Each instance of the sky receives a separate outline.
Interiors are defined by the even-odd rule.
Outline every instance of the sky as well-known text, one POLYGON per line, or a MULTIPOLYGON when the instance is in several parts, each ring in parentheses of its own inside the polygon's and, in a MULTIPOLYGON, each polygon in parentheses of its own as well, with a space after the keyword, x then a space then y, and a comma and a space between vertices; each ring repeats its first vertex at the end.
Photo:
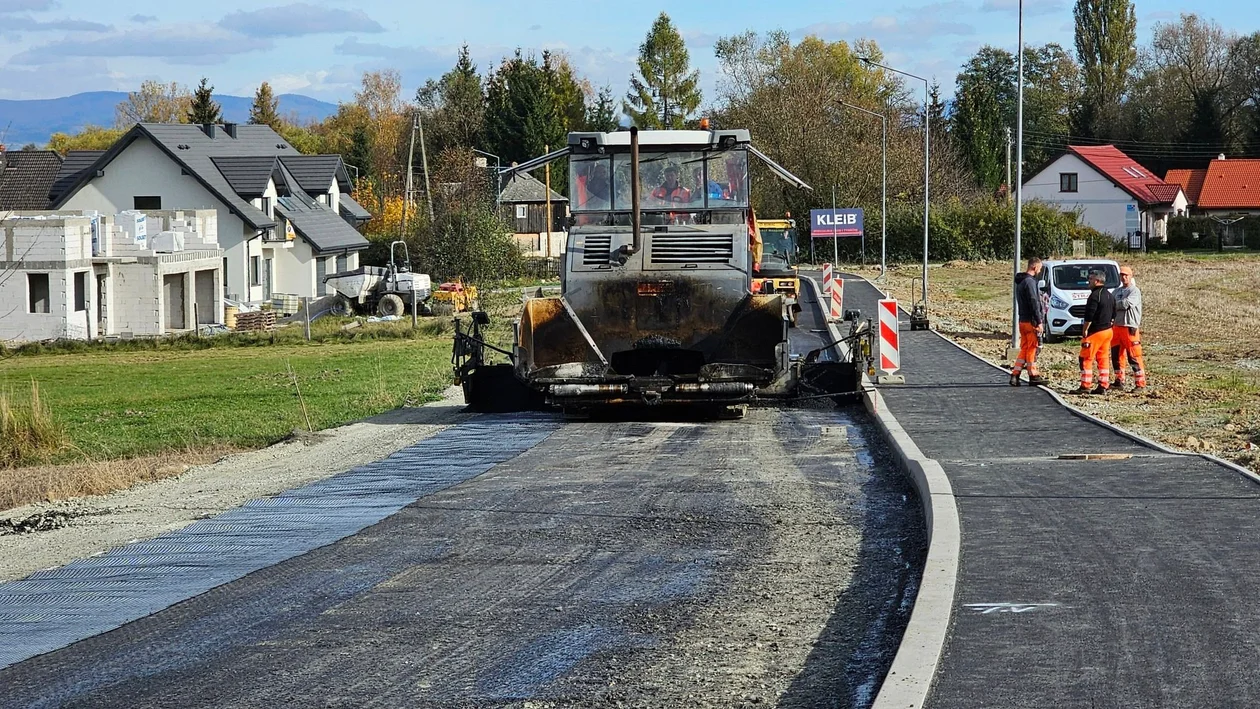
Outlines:
MULTIPOLYGON (((609 85, 617 96, 624 95, 640 43, 658 13, 666 8, 688 45, 693 65, 700 70, 708 102, 718 79, 713 41, 746 31, 787 30, 795 39, 813 34, 828 40, 875 39, 893 67, 940 81, 943 95, 952 96, 956 70, 985 43, 1014 50, 1017 42, 1016 0, 946 0, 934 2, 869 2, 729 0, 658 5, 597 0, 445 0, 290 3, 280 0, 177 2, 149 0, 0 0, 0 99, 52 98, 92 90, 132 90, 147 78, 193 86, 205 75, 217 92, 248 96, 265 79, 279 93, 299 93, 329 101, 350 100, 364 70, 399 69, 407 99, 427 79, 437 77, 453 65, 458 48, 466 42, 482 74, 519 47, 526 51, 563 50, 595 87, 609 85)), ((1175 20, 1180 12, 1196 11, 1241 34, 1260 29, 1260 2, 1248 0, 1136 0, 1139 44, 1148 42, 1155 22, 1175 20)), ((1056 42, 1072 49, 1072 0, 1025 0, 1025 43, 1056 42)))

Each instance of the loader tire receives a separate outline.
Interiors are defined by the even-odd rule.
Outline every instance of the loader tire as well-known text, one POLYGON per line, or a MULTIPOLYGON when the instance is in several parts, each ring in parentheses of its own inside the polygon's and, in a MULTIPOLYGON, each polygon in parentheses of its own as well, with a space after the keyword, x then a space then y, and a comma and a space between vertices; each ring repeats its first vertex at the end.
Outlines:
POLYGON ((377 308, 378 315, 383 316, 388 316, 392 315, 401 316, 405 313, 405 306, 401 297, 395 294, 387 294, 382 296, 378 303, 377 308))
POLYGON ((354 302, 344 296, 337 296, 330 309, 330 313, 335 316, 347 317, 354 315, 354 302))

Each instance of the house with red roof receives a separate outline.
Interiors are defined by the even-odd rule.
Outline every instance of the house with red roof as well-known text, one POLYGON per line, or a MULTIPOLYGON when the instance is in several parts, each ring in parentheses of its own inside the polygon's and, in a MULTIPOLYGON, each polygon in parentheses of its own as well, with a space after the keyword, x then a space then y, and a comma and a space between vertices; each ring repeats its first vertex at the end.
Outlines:
POLYGON ((1064 211, 1078 212, 1081 223, 1134 245, 1144 244, 1146 237, 1161 241, 1166 237, 1167 221, 1170 216, 1185 213, 1188 208, 1187 197, 1181 184, 1162 180, 1113 145, 1096 146, 1068 146, 1067 151, 1024 183, 1022 191, 1024 201, 1038 201, 1050 204, 1064 211))
POLYGON ((1223 155, 1209 163, 1207 167, 1187 170, 1169 170, 1165 181, 1181 185, 1194 213, 1208 215, 1229 215, 1260 214, 1260 159, 1228 159, 1223 155))

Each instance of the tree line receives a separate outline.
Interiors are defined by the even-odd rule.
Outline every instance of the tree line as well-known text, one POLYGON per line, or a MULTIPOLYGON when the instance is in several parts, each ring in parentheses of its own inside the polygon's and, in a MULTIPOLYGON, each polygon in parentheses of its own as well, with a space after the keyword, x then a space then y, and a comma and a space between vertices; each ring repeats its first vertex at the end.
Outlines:
MULTIPOLYGON (((1138 45, 1135 4, 1129 0, 1076 0, 1074 7, 1074 51, 1053 43, 1024 50, 1025 89, 1024 118, 1026 176, 1062 153, 1067 145, 1112 143, 1158 174, 1175 167, 1200 167, 1219 154, 1260 156, 1260 32, 1240 35, 1201 15, 1186 12, 1175 20, 1156 23, 1146 44, 1138 45)), ((977 185, 995 191, 1006 182, 1006 129, 1015 129, 1017 69, 1015 53, 987 45, 971 56, 957 76, 955 101, 949 122, 949 139, 963 155, 977 185)))

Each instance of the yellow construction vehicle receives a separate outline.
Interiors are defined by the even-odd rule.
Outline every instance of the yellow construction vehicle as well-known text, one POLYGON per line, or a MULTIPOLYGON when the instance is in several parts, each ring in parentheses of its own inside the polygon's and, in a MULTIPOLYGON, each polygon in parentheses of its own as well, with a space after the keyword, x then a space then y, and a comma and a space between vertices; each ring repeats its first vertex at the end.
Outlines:
POLYGON ((461 281, 443 283, 433 289, 431 297, 427 304, 433 315, 444 316, 476 310, 478 306, 477 290, 475 286, 465 284, 461 281))
POLYGON ((752 287, 753 293, 780 294, 787 298, 793 326, 801 307, 799 302, 800 282, 796 264, 797 256, 795 221, 789 218, 781 219, 755 219, 756 233, 754 248, 754 269, 752 287))

